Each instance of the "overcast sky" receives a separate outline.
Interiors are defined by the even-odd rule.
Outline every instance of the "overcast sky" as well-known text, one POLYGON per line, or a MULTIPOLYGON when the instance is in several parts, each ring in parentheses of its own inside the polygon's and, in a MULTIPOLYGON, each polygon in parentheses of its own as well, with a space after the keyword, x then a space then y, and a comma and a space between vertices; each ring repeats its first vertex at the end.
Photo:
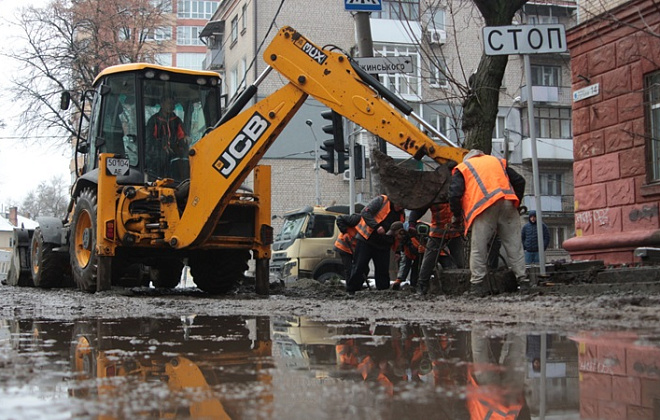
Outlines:
MULTIPOLYGON (((33 190, 43 181, 47 182, 55 176, 63 176, 67 184, 70 178, 68 170, 70 158, 70 151, 62 147, 58 148, 54 146, 55 142, 43 142, 47 139, 25 139, 18 124, 19 104, 12 102, 11 97, 7 91, 9 74, 16 71, 8 59, 2 58, 2 77, 0 77, 0 93, 3 105, 0 119, 6 124, 5 128, 0 129, 0 209, 10 202, 20 204, 25 197, 28 191, 33 190)), ((47 0, 24 0, 20 2, 4 0, 0 0, 0 35, 4 41, 0 45, 1 50, 17 44, 12 36, 10 27, 5 23, 5 19, 12 19, 18 7, 23 7, 29 4, 45 4, 47 0)))

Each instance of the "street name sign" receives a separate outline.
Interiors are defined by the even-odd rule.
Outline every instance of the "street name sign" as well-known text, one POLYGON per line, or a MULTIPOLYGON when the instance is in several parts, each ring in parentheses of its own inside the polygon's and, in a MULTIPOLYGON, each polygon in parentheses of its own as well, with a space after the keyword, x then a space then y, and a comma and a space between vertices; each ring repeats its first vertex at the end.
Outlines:
POLYGON ((384 57, 359 57, 355 59, 359 66, 361 68, 370 74, 385 74, 408 73, 413 73, 413 59, 409 56, 386 56, 384 57))
POLYGON ((549 25, 522 25, 502 26, 484 27, 483 31, 484 47, 486 55, 517 55, 551 53, 559 53, 567 51, 566 37, 564 25, 560 24, 553 24, 549 25))
POLYGON ((344 0, 345 6, 345 10, 352 11, 381 11, 382 7, 381 0, 344 0))
POLYGON ((577 102, 587 98, 595 96, 599 94, 599 84, 597 83, 577 90, 573 92, 573 102, 577 102))

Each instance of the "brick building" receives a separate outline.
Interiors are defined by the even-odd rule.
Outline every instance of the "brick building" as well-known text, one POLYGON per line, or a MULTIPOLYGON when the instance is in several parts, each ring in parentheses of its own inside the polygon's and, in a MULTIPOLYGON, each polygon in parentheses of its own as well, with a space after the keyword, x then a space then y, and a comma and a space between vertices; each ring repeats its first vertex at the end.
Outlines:
POLYGON ((660 224, 658 214, 660 199, 660 61, 660 15, 657 10, 657 2, 650 0, 634 0, 612 9, 575 27, 566 34, 571 56, 572 80, 574 94, 573 115, 574 150, 575 220, 576 236, 563 243, 573 259, 588 260, 602 260, 609 264, 631 263, 637 260, 634 254, 635 248, 645 246, 660 247, 660 224))

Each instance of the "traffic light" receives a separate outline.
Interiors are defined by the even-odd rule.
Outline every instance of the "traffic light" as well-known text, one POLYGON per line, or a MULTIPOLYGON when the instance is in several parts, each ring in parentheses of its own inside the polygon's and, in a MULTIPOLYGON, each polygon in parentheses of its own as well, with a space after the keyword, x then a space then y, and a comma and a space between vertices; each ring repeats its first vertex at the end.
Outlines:
POLYGON ((348 169, 349 161, 348 163, 349 158, 348 154, 346 152, 342 151, 337 153, 337 159, 338 173, 341 174, 348 169))
POLYGON ((365 146, 359 144, 355 144, 353 151, 353 164, 355 176, 356 181, 357 180, 366 178, 365 157, 365 146))
POLYGON ((334 143, 334 150, 339 153, 345 153, 346 149, 344 140, 343 123, 343 117, 339 114, 334 111, 329 109, 325 111, 321 112, 321 116, 325 119, 330 121, 332 123, 322 127, 323 132, 331 135, 334 143))
POLYGON ((327 139, 321 144, 320 148, 326 152, 325 154, 322 154, 318 157, 322 160, 326 162, 321 164, 320 163, 320 168, 326 171, 331 174, 334 174, 334 152, 335 154, 334 146, 334 139, 327 139))

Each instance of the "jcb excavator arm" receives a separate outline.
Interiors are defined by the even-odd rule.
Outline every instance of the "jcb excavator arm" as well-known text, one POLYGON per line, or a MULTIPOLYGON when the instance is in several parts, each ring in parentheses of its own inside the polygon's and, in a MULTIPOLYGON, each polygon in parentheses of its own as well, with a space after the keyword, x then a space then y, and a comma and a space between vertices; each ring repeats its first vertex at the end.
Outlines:
POLYGON ((283 27, 264 53, 265 62, 288 79, 289 83, 263 100, 232 118, 224 118, 220 125, 193 146, 190 153, 191 180, 188 202, 178 222, 174 208, 169 216, 170 225, 164 238, 172 247, 179 248, 200 243, 209 237, 213 228, 231 198, 227 192, 237 189, 309 95, 360 126, 418 159, 426 155, 440 163, 450 160, 459 162, 467 151, 458 147, 438 145, 401 114, 410 114, 410 107, 357 67, 353 66, 346 55, 319 48, 291 27, 283 27), (395 107, 380 96, 385 96, 395 107))

